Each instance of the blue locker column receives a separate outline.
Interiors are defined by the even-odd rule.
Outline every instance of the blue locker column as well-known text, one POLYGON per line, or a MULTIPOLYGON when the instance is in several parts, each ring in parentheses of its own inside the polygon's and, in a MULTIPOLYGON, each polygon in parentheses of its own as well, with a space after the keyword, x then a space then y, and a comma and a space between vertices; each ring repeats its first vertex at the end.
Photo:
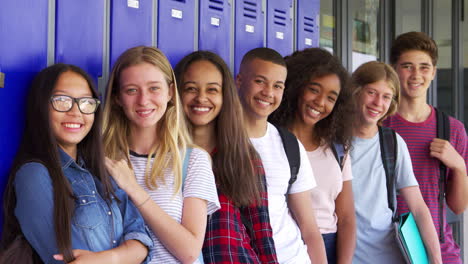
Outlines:
POLYGON ((150 46, 152 45, 152 1, 143 0, 143 1, 136 0, 126 1, 121 1, 113 0, 111 4, 110 41, 110 66, 112 67, 114 63, 123 52, 129 48, 141 45, 150 46))
POLYGON ((319 47, 319 42, 320 34, 319 30, 320 0, 297 0, 297 50, 302 50, 306 48, 319 47))
POLYGON ((291 54, 293 50, 293 27, 291 15, 292 4, 292 0, 267 0, 267 41, 266 46, 270 48, 274 49, 284 56, 291 54))
POLYGON ((251 49, 264 46, 263 36, 264 34, 264 15, 262 11, 262 0, 239 0, 236 2, 235 13, 235 56, 235 74, 238 73, 240 64, 243 56, 251 49))
POLYGON ((168 58, 173 67, 186 55, 194 51, 194 38, 195 0, 159 0, 158 21, 158 40, 157 47, 162 50, 168 58))
POLYGON ((102 76, 103 45, 104 15, 104 0, 61 0, 56 2, 56 31, 55 62, 73 64, 82 68, 93 77, 97 86, 97 81, 98 77, 102 76))
POLYGON ((214 52, 221 56, 228 65, 230 64, 230 42, 231 14, 231 5, 228 0, 200 0, 199 25, 199 50, 209 50, 214 52))
MULTIPOLYGON (((4 80, 0 82, 0 131, 0 206, 4 205, 1 201, 12 163, 17 151, 24 127, 26 99, 31 81, 39 71, 47 66, 47 34, 48 0, 16 0, 14 1, 2 1, 0 11, 0 72, 4 74, 4 80)), ((3 225, 2 209, 0 215, 0 230, 3 225)))

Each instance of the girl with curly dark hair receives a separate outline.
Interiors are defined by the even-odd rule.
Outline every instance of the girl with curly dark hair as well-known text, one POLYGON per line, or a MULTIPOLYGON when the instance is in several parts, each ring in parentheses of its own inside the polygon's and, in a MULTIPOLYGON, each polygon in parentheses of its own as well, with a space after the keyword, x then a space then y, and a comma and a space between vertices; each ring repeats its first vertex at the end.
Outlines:
POLYGON ((324 239, 327 253, 328 263, 351 263, 354 251, 356 229, 351 181, 352 177, 350 160, 347 154, 351 146, 352 126, 354 108, 350 99, 348 88, 348 73, 337 58, 324 49, 313 48, 295 52, 285 58, 288 72, 283 100, 279 108, 270 117, 270 122, 286 127, 299 139, 306 149, 318 186, 312 190, 313 205, 318 225, 324 239), (344 149, 342 159, 340 157, 340 148, 344 149))

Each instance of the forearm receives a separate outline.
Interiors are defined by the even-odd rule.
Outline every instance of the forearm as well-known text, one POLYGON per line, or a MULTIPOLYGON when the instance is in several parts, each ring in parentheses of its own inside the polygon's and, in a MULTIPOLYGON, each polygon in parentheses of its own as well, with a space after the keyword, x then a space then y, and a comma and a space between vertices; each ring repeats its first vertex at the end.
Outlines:
POLYGON ((155 235, 162 243, 169 252, 174 255, 177 259, 183 263, 192 263, 200 254, 203 242, 204 235, 196 235, 175 220, 156 204, 151 198, 148 200, 149 195, 143 188, 139 187, 134 189, 129 195, 133 202, 137 205, 139 210, 145 221, 155 235))
POLYGON ((123 264, 139 264, 144 261, 148 254, 148 248, 138 241, 134 240, 127 240, 122 243, 119 247, 107 251, 99 252, 106 255, 107 255, 106 259, 108 263, 123 264))
POLYGON ((441 253, 439 240, 429 211, 426 207, 421 207, 416 210, 411 211, 414 217, 421 235, 423 241, 425 245, 427 252, 429 256, 430 263, 442 263, 441 253))
POLYGON ((309 232, 308 236, 303 236, 303 239, 307 247, 307 251, 310 259, 312 263, 316 264, 317 263, 327 263, 327 260, 325 247, 323 239, 321 234, 317 227, 317 231, 309 232))
POLYGON ((450 180, 447 184, 447 194, 446 196, 447 204, 454 213, 459 214, 463 212, 466 208, 468 204, 468 184, 466 168, 462 167, 460 168, 452 170, 452 176, 450 180))
POLYGON ((353 216, 353 219, 346 219, 338 220, 337 244, 337 264, 347 264, 352 263, 352 261, 356 244, 356 226, 355 221, 353 216))

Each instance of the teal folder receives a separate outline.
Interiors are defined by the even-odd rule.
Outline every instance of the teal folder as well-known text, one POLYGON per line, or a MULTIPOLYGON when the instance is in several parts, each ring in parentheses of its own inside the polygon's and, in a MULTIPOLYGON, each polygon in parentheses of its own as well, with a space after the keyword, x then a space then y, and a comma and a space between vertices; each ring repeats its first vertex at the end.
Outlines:
POLYGON ((403 214, 399 217, 399 221, 397 225, 397 239, 407 262, 413 264, 429 264, 427 253, 417 225, 411 212, 403 214))

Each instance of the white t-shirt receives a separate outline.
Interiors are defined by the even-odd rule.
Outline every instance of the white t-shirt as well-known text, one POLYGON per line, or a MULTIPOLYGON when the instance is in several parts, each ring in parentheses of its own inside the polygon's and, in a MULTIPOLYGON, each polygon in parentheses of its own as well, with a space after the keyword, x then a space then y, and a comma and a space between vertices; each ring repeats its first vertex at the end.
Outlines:
MULTIPOLYGON (((369 139, 354 137, 351 150, 352 169, 354 178, 352 183, 353 188, 356 214, 357 230, 357 237, 356 246, 353 263, 358 264, 375 263, 384 264, 405 263, 397 243, 392 222, 392 212, 388 206, 386 181, 386 177, 381 157, 379 138, 379 134, 377 132, 374 137, 369 139)), ((413 172, 412 165, 408 150, 406 144, 402 138, 397 134, 397 158, 395 172, 395 186, 397 190, 407 187, 418 185, 413 172)))
POLYGON ((325 148, 324 146, 320 146, 315 150, 307 153, 311 165, 317 182, 317 187, 312 190, 312 194, 313 206, 316 217, 317 224, 322 234, 337 232, 337 222, 338 218, 335 212, 335 200, 342 190, 343 182, 351 180, 352 178, 351 162, 349 156, 345 156, 344 161, 343 171, 342 171, 338 162, 335 157, 331 148, 325 148))
MULTIPOLYGON (((210 158, 206 152, 198 148, 194 148, 191 153, 187 168, 183 197, 196 197, 207 201, 207 213, 210 215, 220 208, 214 177, 212 170, 210 158)), ((164 172, 165 183, 158 182, 159 187, 155 190, 151 190, 146 187, 144 174, 148 156, 131 153, 130 158, 137 181, 157 204, 169 215, 178 222, 181 222, 183 203, 182 193, 174 194, 174 173, 167 167, 164 172)), ((150 253, 152 257, 151 263, 180 263, 164 246, 154 234, 152 231, 150 233, 154 243, 154 246, 150 253)), ((199 263, 198 260, 193 263, 199 263)), ((154 158, 151 162, 153 165, 154 158)), ((169 163, 169 167, 173 166, 169 163)))
MULTIPOLYGON (((276 127, 268 123, 266 133, 263 137, 257 138, 250 138, 253 145, 261 157, 266 177, 268 194, 270 222, 273 231, 273 235, 278 261, 281 263, 293 263, 297 264, 310 263, 307 248, 302 239, 299 227, 290 214, 285 195, 287 191, 290 178, 290 169, 288 161, 283 145, 282 140, 276 127)), ((306 152, 302 144, 298 140, 300 151, 300 167, 296 181, 292 184, 289 194, 298 193, 310 190, 316 186, 316 184, 310 164, 308 160, 306 152)))

